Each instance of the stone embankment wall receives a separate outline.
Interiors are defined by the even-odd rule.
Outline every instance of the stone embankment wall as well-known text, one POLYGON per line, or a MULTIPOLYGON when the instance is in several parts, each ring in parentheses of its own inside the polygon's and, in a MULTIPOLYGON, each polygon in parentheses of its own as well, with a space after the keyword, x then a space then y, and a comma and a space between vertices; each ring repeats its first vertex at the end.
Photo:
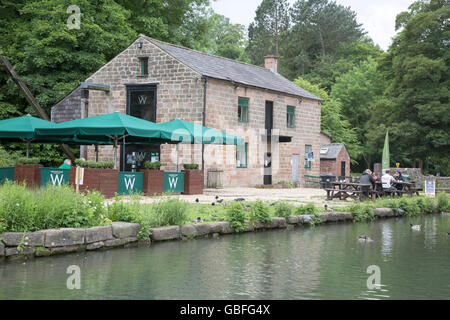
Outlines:
POLYGON ((23 258, 47 256, 66 253, 95 250, 105 248, 113 248, 139 242, 137 236, 141 228, 140 224, 119 222, 115 222, 108 226, 102 226, 85 229, 79 229, 71 228, 44 230, 30 233, 12 232, 8 232, 0 235, 0 261, 6 259, 23 258))
MULTIPOLYGON (((138 240, 137 236, 142 227, 138 224, 121 222, 115 222, 110 226, 103 226, 86 229, 64 229, 44 230, 31 233, 8 233, 0 234, 0 261, 8 259, 37 257, 74 252, 107 249, 135 244, 142 244, 149 245, 153 242, 176 240, 186 240, 203 237, 217 237, 224 235, 236 233, 229 222, 219 222, 207 224, 196 224, 155 228, 150 229, 151 233, 148 239, 138 240)), ((248 222, 248 228, 243 232, 251 232, 278 229, 290 230, 300 226, 309 226, 317 221, 315 215, 300 215, 288 217, 290 219, 280 218, 272 218, 270 223, 248 222)), ((353 213, 337 212, 338 213, 325 213, 318 215, 321 224, 327 223, 354 222, 353 213)), ((374 219, 397 217, 402 216, 400 212, 387 208, 378 208, 373 210, 374 219)), ((438 206, 435 213, 439 212, 438 206)))

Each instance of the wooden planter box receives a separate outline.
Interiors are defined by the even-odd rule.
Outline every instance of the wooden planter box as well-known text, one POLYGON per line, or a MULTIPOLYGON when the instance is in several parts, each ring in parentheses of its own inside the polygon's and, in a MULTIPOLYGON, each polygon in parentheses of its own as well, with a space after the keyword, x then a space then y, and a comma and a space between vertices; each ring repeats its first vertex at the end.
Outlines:
POLYGON ((39 187, 41 183, 41 171, 42 165, 26 164, 22 164, 24 165, 16 165, 15 168, 14 178, 16 182, 20 183, 25 182, 27 186, 32 187, 39 187))
POLYGON ((141 170, 139 171, 144 173, 143 184, 143 191, 145 195, 149 196, 160 195, 163 193, 164 185, 164 171, 162 170, 141 170))
POLYGON ((183 170, 181 171, 185 173, 185 189, 183 194, 188 195, 194 195, 203 194, 204 182, 203 174, 202 170, 183 170))
MULTIPOLYGON (((80 191, 93 190, 97 190, 107 198, 113 198, 118 191, 118 182, 119 170, 109 169, 102 169, 84 168, 83 184, 78 186, 80 191)), ((69 185, 76 187, 75 182, 75 174, 76 170, 74 166, 70 173, 69 185)))

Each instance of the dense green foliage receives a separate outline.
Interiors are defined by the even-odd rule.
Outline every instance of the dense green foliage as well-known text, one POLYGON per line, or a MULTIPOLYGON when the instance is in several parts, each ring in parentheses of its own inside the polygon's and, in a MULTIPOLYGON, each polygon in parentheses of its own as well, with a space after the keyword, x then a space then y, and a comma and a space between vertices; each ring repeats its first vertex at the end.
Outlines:
POLYGON ((315 207, 314 203, 307 203, 309 204, 299 206, 295 209, 295 213, 298 215, 315 215, 320 211, 315 207))
POLYGON ((270 212, 268 207, 264 202, 259 200, 252 207, 250 211, 250 221, 253 222, 258 222, 267 223, 271 221, 271 219, 270 212))
POLYGON ((184 169, 187 170, 197 170, 199 169, 199 165, 197 164, 183 164, 184 169))
MULTIPOLYGON (((450 175, 450 95, 449 91, 450 83, 450 50, 449 46, 450 30, 448 23, 450 16, 450 9, 449 2, 445 0, 431 0, 430 2, 418 1, 411 6, 409 12, 402 13, 397 18, 397 27, 400 31, 394 40, 389 50, 380 63, 380 69, 387 81, 387 88, 381 101, 373 106, 372 117, 370 121, 373 126, 383 126, 388 129, 391 135, 391 156, 393 163, 398 162, 407 166, 412 166, 418 159, 420 163, 425 162, 425 168, 435 173, 435 166, 440 165, 442 175, 450 175)), ((379 145, 382 138, 382 130, 377 130, 367 135, 368 141, 371 145, 379 145)))
POLYGON ((20 185, 9 182, 5 182, 0 188, 0 233, 5 231, 18 232, 29 232, 46 229, 69 227, 78 228, 101 225, 105 222, 106 209, 104 205, 104 197, 96 192, 90 192, 85 195, 75 193, 71 187, 66 186, 58 187, 50 186, 34 191, 27 189, 24 185, 20 185))
POLYGON ((247 216, 245 211, 245 207, 239 202, 233 202, 226 210, 226 211, 227 216, 226 217, 228 222, 230 222, 230 226, 234 228, 236 232, 241 232, 247 229, 248 225, 245 220, 246 220, 247 216))
POLYGON ((274 209, 274 213, 277 217, 281 217, 286 219, 287 222, 289 218, 291 216, 292 216, 293 209, 294 207, 287 202, 285 201, 280 201, 276 203, 274 209))
POLYGON ((33 158, 19 157, 15 162, 15 164, 23 164, 21 165, 27 164, 31 164, 35 165, 40 164, 40 159, 38 158, 33 158))
MULTIPOLYGON (((354 11, 331 0, 298 0, 291 4, 286 0, 263 0, 257 9, 255 18, 249 27, 247 35, 244 26, 231 23, 229 19, 216 13, 211 9, 209 0, 128 1, 122 0, 78 1, 60 0, 5 0, 0 3, 0 55, 8 58, 47 113, 51 107, 74 89, 82 81, 123 50, 140 34, 183 46, 232 59, 262 65, 265 55, 278 55, 280 73, 324 100, 322 104, 322 130, 333 136, 333 142, 344 142, 351 155, 353 171, 360 172, 380 160, 386 129, 391 133, 391 163, 400 162, 402 167, 423 166, 426 172, 435 173, 438 165, 442 175, 450 175, 449 34, 448 22, 450 11, 448 0, 420 0, 412 4, 408 11, 398 15, 396 25, 398 33, 388 51, 384 52, 369 38, 357 20, 354 11), (71 13, 66 10, 72 4, 79 6, 81 13, 80 29, 69 29, 66 24, 71 13)), ((0 74, 0 119, 36 113, 3 70, 0 74)), ((50 145, 31 145, 31 156, 40 158, 43 165, 52 166, 62 163, 65 157, 58 147, 50 145)), ((5 146, 5 150, 16 157, 25 153, 25 143, 13 143, 5 146)), ((11 162, 0 148, 0 164, 11 162)))
POLYGON ((144 169, 149 170, 160 170, 162 163, 160 162, 156 162, 146 161, 144 164, 144 169))
POLYGON ((75 165, 84 168, 103 169, 113 169, 114 167, 114 162, 112 161, 101 162, 85 161, 80 159, 76 159, 75 161, 75 165))

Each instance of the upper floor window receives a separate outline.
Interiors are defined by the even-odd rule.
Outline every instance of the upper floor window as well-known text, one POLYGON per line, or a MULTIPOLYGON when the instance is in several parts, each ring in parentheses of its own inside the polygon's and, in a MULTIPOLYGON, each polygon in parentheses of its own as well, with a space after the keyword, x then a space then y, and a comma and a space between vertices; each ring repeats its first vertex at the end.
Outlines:
POLYGON ((238 102, 238 121, 244 123, 248 123, 249 121, 249 100, 250 99, 246 98, 239 97, 238 102))
POLYGON ((293 106, 287 106, 287 127, 290 128, 295 128, 295 107, 293 106))
POLYGON ((143 76, 147 76, 148 74, 148 62, 149 58, 147 57, 141 57, 143 58, 139 58, 140 62, 140 75, 143 76))

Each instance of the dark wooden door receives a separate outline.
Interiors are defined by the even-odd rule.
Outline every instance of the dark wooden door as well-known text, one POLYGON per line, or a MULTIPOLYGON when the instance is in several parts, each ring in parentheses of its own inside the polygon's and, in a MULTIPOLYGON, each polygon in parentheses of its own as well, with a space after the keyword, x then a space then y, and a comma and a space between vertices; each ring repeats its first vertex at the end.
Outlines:
POLYGON ((267 143, 268 145, 267 152, 264 156, 264 185, 272 185, 272 165, 271 142, 271 131, 273 128, 273 101, 266 101, 265 106, 265 128, 267 131, 267 143))
POLYGON ((341 163, 341 175, 342 177, 346 177, 346 163, 347 162, 343 161, 341 163))

